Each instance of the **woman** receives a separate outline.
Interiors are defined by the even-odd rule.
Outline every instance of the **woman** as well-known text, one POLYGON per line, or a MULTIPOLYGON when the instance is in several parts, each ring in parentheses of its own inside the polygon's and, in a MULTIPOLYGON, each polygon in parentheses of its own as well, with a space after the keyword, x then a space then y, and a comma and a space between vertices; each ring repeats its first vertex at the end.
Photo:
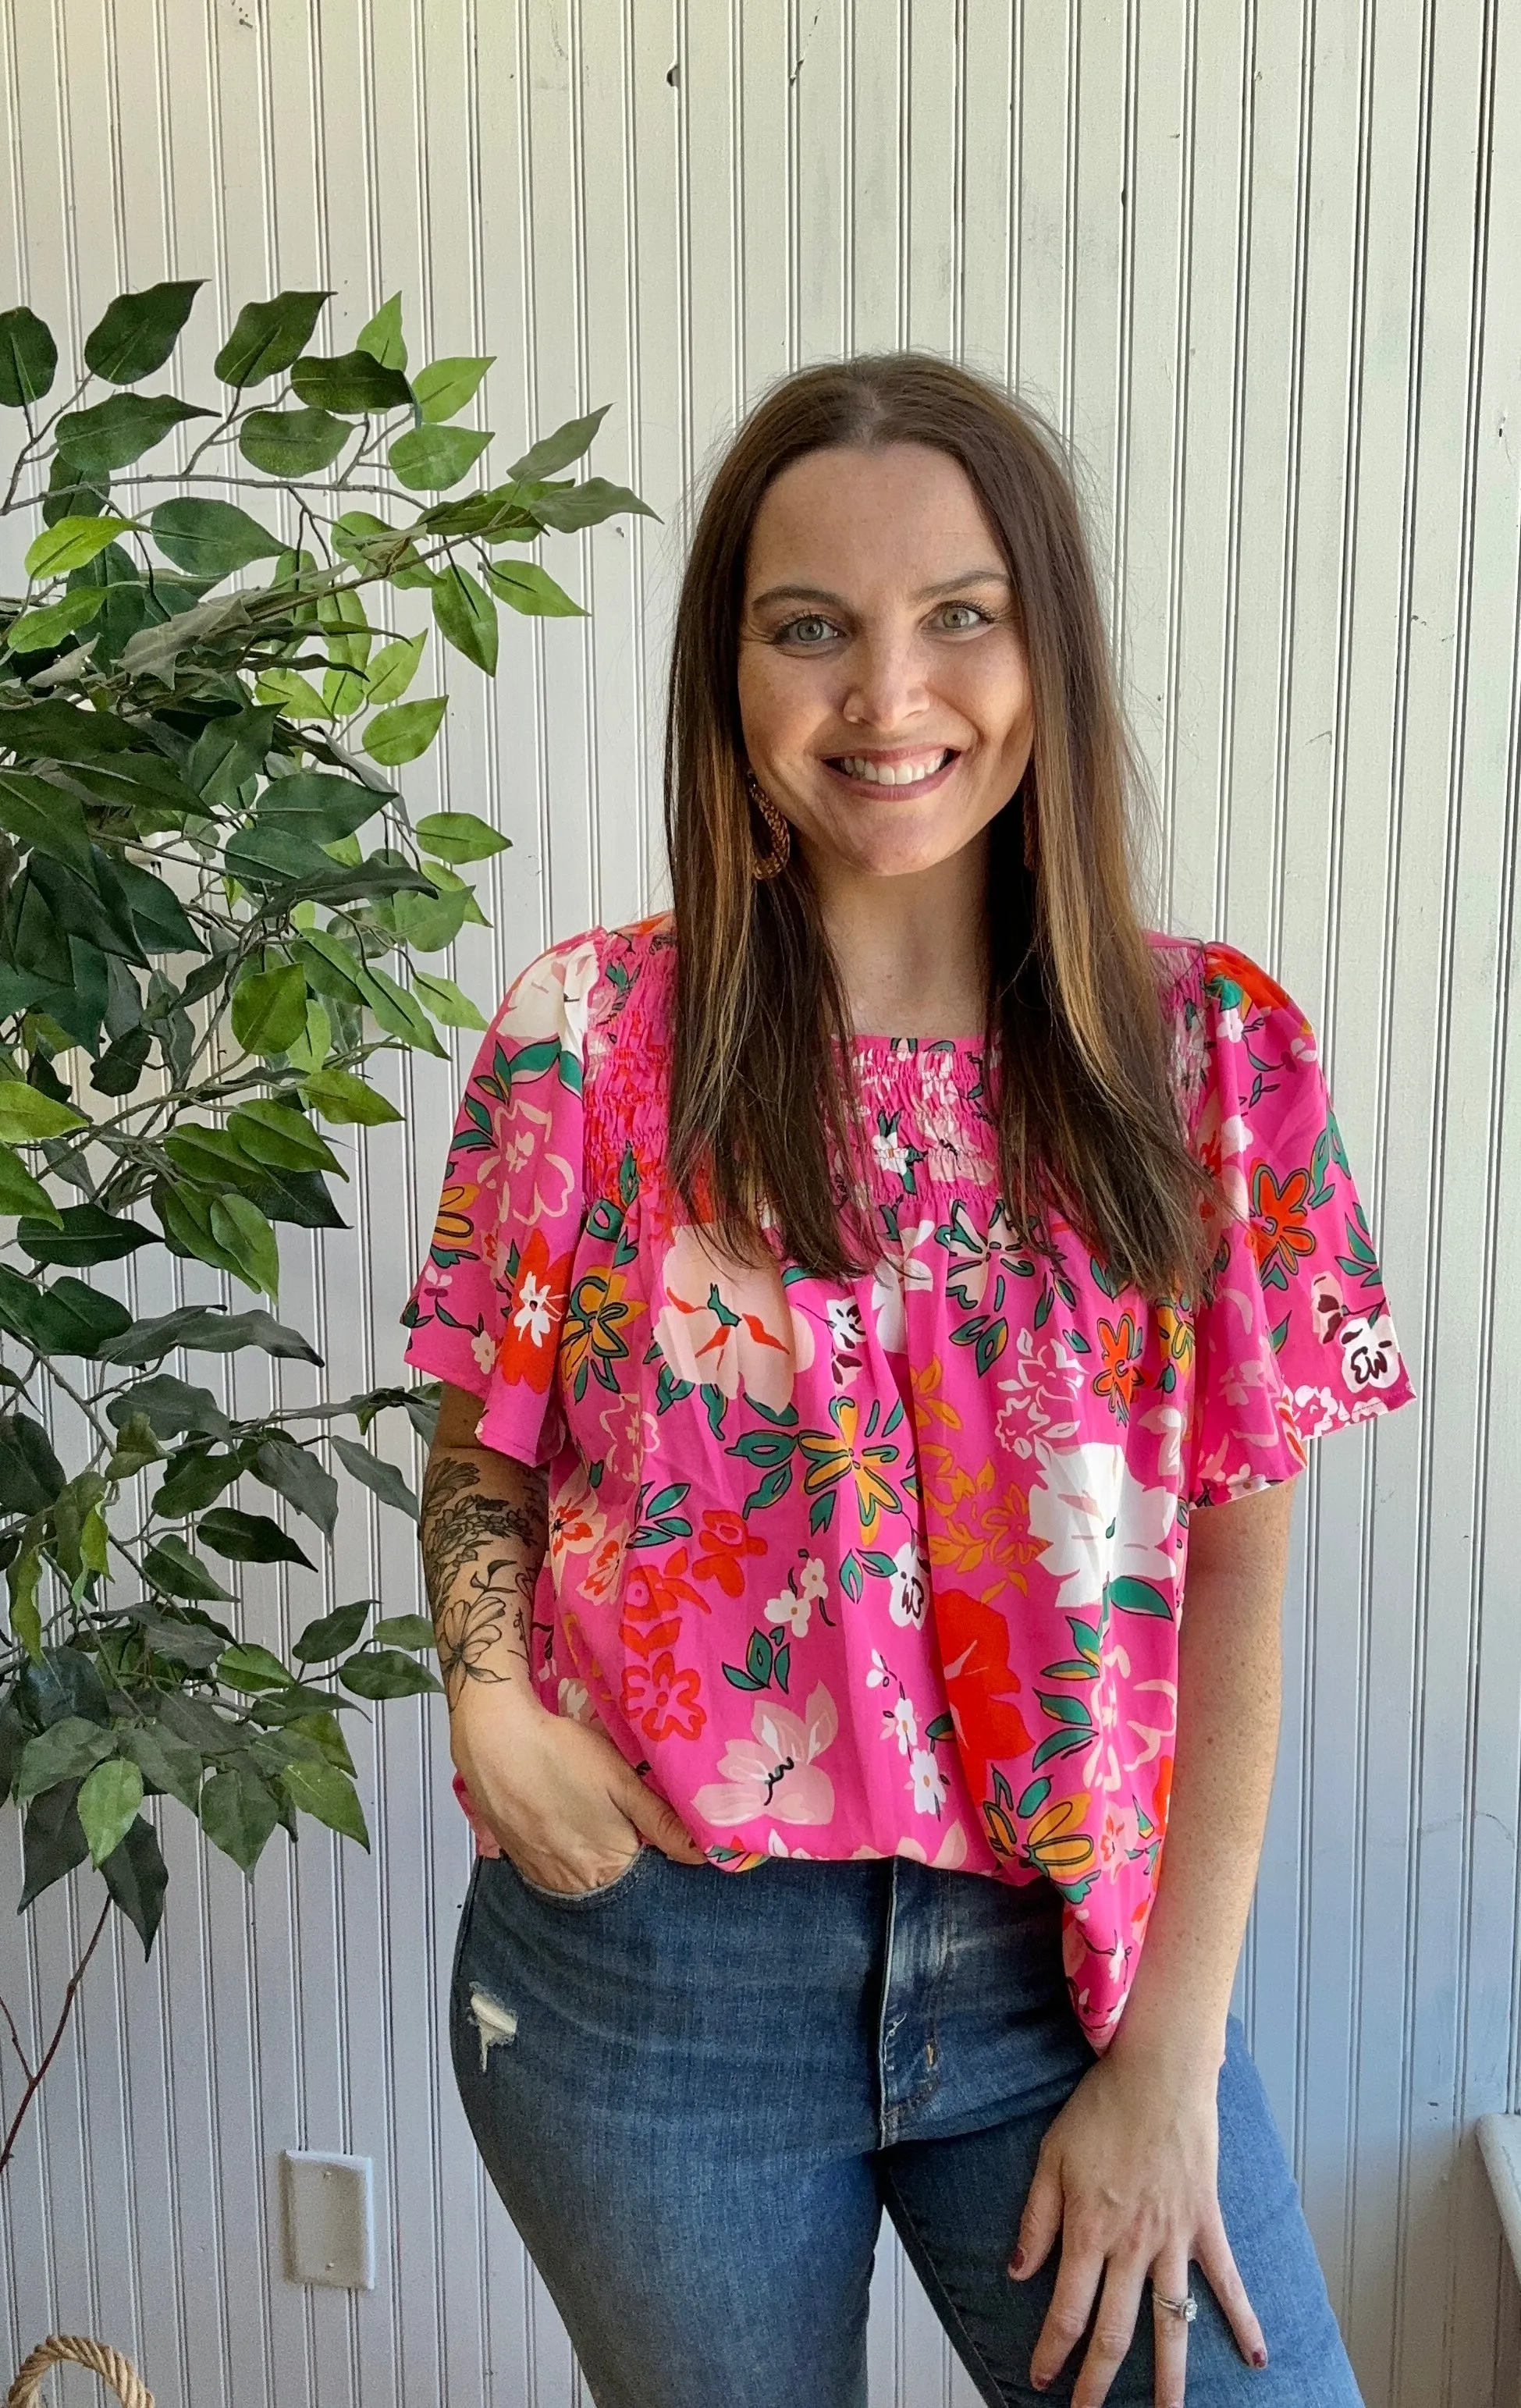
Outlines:
POLYGON ((522 974, 484 1040, 461 1109, 436 1242, 409 1308, 409 1360, 446 1383, 423 1502, 423 1546, 461 1791, 479 1838, 452 1993, 454 2067, 477 2144, 564 2317, 599 2408, 860 2408, 869 2269, 883 2203, 983 2399, 1343 2408, 1358 2399, 1281 2147, 1227 2001, 1263 1835, 1279 1709, 1278 1625, 1294 1482, 1310 1439, 1412 1396, 1308 1022, 1249 957, 1141 926, 1126 809, 1132 780, 1071 487, 1039 423, 992 385, 928 355, 896 354, 812 368, 778 383, 748 417, 711 480, 684 574, 670 680, 666 784, 674 912, 555 946, 522 974))

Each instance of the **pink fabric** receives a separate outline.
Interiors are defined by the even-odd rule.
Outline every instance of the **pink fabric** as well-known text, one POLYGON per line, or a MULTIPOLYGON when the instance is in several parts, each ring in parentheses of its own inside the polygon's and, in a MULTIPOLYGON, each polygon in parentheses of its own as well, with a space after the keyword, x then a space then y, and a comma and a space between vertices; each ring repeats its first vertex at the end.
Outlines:
POLYGON ((408 1309, 409 1363, 484 1398, 483 1441, 549 1472, 550 1545, 535 1600, 534 1680, 550 1710, 600 1724, 725 1870, 744 1870, 771 1856, 914 1858, 1015 1882, 1050 1877, 1064 1895, 1067 1969, 1076 2012, 1097 2047, 1111 2036, 1133 1976, 1155 1884, 1172 1770, 1178 1626, 1190 1512, 1297 1474, 1310 1440, 1411 1399, 1371 1243, 1304 1014, 1258 966, 1235 949, 1151 935, 1167 984, 1181 1125, 1250 1221, 1228 1229, 1208 1302, 1147 1309, 1050 1213, 1061 1270, 1014 1244, 1000 1208, 977 1043, 855 1039, 881 1254, 853 1284, 725 1259, 674 1197, 665 1168, 666 1076, 674 951, 667 920, 558 944, 518 978, 483 1041, 461 1107, 433 1244, 408 1309))

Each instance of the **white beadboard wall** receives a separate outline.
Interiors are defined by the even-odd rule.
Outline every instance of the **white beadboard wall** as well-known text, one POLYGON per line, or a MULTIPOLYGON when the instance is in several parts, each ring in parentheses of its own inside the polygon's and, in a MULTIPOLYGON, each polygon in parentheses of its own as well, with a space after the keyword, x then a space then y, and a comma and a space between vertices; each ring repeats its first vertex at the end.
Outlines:
MULTIPOLYGON (((1134 717, 1163 807, 1165 916, 1241 943, 1284 980, 1315 1023, 1420 1402, 1316 1449, 1297 1504, 1281 1770, 1240 1993, 1370 2408, 1514 2408, 1521 2308, 1471 2133, 1480 2112, 1521 2104, 1517 1832, 1521 1682, 1515 1529, 1521 1167, 1514 1034, 1521 496, 1521 8, 1489 0, 0 0, 0 307, 24 297, 77 343, 114 291, 172 274, 209 279, 177 369, 199 380, 237 304, 285 285, 331 285, 333 349, 400 285, 413 352, 494 351, 481 408, 510 457, 565 417, 610 402, 590 468, 634 485, 660 514, 552 541, 545 556, 593 610, 587 623, 510 624, 495 692, 457 663, 448 740, 408 787, 482 810, 513 838, 456 971, 485 1003, 544 940, 639 910, 656 891, 661 681, 687 494, 748 397, 789 366, 853 351, 920 343, 1006 375, 1054 417, 1078 451, 1134 717)), ((111 2338, 136 2358, 164 2408, 566 2408, 587 2398, 549 2300, 479 2172, 442 2056, 442 1998, 468 1861, 437 1706, 389 1708, 362 1754, 375 1851, 275 1844, 251 1885, 169 1814, 170 1909, 151 1965, 114 1928, 0 2200, 1 2357, 60 2327, 111 2338), (280 2277, 276 2168, 287 2144, 367 2153, 376 2163, 380 2277, 370 2295, 294 2288, 280 2277)), ((374 1133, 356 1167, 352 1235, 290 1258, 285 1310, 316 1331, 340 1391, 397 1372, 396 1316, 432 1205, 453 1100, 451 1079, 412 1068, 407 1134, 374 1133)), ((885 2227, 871 2322, 872 2408, 971 2408, 974 2398, 885 2227)), ((332 1571, 252 1600, 274 1629, 366 1590, 403 1611, 418 1597, 409 1530, 352 1493, 332 1571)), ((35 2033, 50 2014, 91 1902, 80 1879, 22 1923, 0 1919, 0 1989, 35 2033)), ((20 1883, 14 1816, 5 1818, 0 1887, 20 1883)))

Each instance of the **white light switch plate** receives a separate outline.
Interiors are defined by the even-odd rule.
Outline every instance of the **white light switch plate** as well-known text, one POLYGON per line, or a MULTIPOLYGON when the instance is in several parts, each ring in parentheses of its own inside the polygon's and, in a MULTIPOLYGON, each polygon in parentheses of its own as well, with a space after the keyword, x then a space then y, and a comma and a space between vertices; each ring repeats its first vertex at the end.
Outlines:
POLYGON ((372 2289, 375 2284, 372 2169, 370 2158, 287 2149, 282 2155, 286 2273, 293 2282, 372 2289))

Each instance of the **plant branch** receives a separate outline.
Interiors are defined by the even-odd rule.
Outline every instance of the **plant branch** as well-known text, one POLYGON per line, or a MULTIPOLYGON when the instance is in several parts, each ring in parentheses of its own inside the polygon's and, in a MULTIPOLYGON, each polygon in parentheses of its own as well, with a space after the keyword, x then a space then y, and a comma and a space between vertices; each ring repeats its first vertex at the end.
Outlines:
MULTIPOLYGON (((0 2172, 4 2172, 13 2153, 19 2133, 34 2097, 46 2075, 64 2037, 82 1979, 104 1929, 111 1903, 108 1892, 88 1943, 66 1985, 62 2010, 53 2035, 35 2071, 29 2074, 22 2098, 0 2145, 0 2172)), ((5 2009, 9 2022, 9 2008, 5 2009)))

